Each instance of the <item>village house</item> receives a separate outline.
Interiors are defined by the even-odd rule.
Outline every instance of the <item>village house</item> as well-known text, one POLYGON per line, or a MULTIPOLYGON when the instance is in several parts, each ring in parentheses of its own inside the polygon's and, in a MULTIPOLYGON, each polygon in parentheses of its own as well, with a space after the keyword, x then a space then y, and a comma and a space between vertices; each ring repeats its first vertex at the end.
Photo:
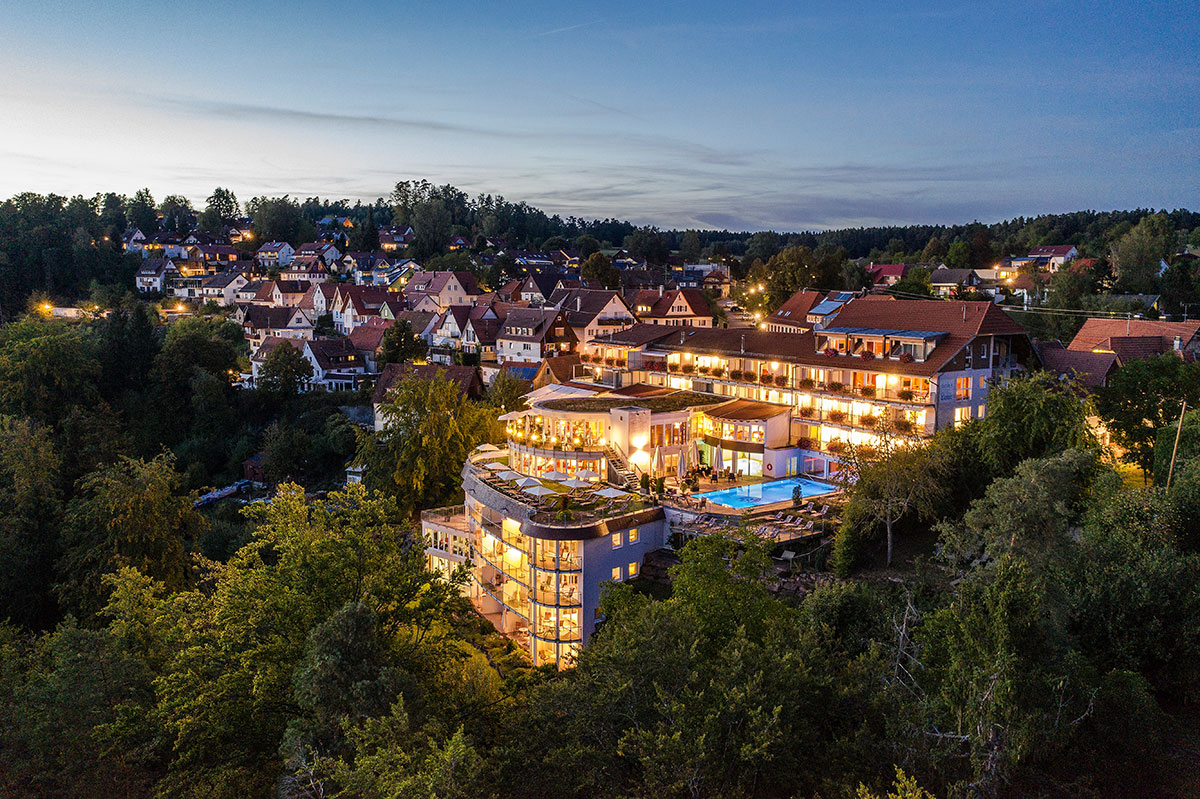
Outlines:
POLYGON ((597 336, 608 334, 632 325, 637 321, 632 310, 617 291, 604 289, 578 288, 558 288, 548 297, 547 306, 564 311, 579 344, 586 344, 597 336))
POLYGON ((709 328, 713 326, 713 315, 703 292, 693 289, 676 289, 666 290, 661 286, 656 289, 644 289, 629 294, 627 301, 639 321, 653 325, 702 327, 709 328))
POLYGON ((290 263, 295 254, 294 248, 287 242, 272 241, 264 244, 256 252, 255 259, 265 267, 285 267, 290 263))
POLYGON ((429 310, 426 298, 432 300, 438 311, 444 311, 453 305, 473 305, 476 297, 483 294, 473 274, 465 271, 436 271, 434 272, 416 272, 412 274, 404 288, 404 295, 421 299, 417 304, 409 303, 412 310, 429 310))
POLYGON ((341 254, 337 247, 331 243, 322 241, 303 243, 295 252, 295 257, 306 256, 315 256, 320 258, 327 268, 339 259, 341 254))
POLYGON ((170 258, 145 258, 135 277, 135 284, 139 293, 153 293, 164 294, 171 280, 179 274, 177 269, 170 258))
POLYGON ((260 305, 239 306, 232 319, 242 326, 244 336, 248 342, 251 351, 255 352, 268 337, 295 339, 307 339, 313 336, 313 324, 300 308, 274 307, 260 305))
POLYGON ((298 255, 292 259, 288 266, 280 274, 280 278, 286 280, 304 281, 308 283, 321 283, 327 281, 330 276, 329 271, 324 262, 319 256, 309 255, 298 255))
POLYGON ((578 340, 570 325, 564 312, 554 308, 515 308, 509 312, 498 332, 496 346, 498 359, 502 362, 514 361, 530 363, 536 363, 547 357, 574 350, 578 340))
POLYGON ((205 278, 202 283, 202 295, 205 300, 214 302, 218 305, 226 307, 236 304, 238 290, 247 285, 249 281, 241 273, 234 271, 227 271, 205 278))

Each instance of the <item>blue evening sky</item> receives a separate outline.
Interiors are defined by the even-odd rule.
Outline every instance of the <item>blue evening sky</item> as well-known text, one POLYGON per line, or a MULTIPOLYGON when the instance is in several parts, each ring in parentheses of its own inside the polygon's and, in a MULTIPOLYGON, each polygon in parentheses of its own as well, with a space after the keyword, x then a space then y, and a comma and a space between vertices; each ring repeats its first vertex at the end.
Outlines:
POLYGON ((661 225, 793 230, 864 224, 959 222, 1092 208, 1200 207, 1200 2, 1148 2, 711 2, 240 2, 125 2, 7 0, 0 30, 0 197, 27 190, 68 194, 150 189, 203 200, 214 185, 228 185, 242 198, 264 193, 373 199, 402 178, 423 178, 530 202, 552 213, 624 218, 661 225))

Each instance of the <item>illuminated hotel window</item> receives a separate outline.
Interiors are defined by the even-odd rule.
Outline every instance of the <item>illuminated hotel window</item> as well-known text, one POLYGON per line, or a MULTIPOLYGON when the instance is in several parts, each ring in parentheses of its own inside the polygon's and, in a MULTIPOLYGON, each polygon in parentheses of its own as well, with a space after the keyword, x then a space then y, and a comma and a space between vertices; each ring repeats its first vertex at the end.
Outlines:
POLYGON ((638 542, 638 538, 639 534, 638 529, 635 528, 628 531, 628 541, 630 544, 634 544, 638 542))
POLYGON ((630 578, 635 578, 638 574, 638 570, 639 564, 636 562, 631 562, 628 566, 628 574, 630 578))
POLYGON ((619 532, 611 534, 612 547, 614 550, 622 546, 622 534, 619 532))
POLYGON ((621 581, 622 575, 622 571, 620 566, 612 568, 611 576, 611 580, 615 582, 621 581))

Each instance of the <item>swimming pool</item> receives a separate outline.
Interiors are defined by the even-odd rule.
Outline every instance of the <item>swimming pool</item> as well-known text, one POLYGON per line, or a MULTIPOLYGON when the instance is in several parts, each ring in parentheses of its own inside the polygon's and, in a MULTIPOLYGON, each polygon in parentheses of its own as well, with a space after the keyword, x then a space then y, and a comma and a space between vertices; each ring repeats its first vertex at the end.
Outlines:
POLYGON ((705 498, 710 502, 737 509, 751 508, 793 500, 793 488, 800 485, 803 498, 829 493, 837 489, 833 485, 820 481, 802 477, 791 477, 782 479, 697 494, 696 496, 705 498))

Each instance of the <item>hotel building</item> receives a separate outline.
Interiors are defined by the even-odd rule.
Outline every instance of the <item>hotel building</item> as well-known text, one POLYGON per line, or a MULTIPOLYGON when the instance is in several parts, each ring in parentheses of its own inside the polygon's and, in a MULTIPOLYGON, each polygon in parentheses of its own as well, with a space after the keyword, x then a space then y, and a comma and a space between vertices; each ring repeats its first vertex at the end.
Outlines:
POLYGON ((848 301, 812 327, 789 332, 638 325, 588 342, 570 383, 547 385, 526 396, 527 409, 505 414, 506 446, 476 452, 463 467, 464 504, 421 514, 430 565, 439 569, 470 568, 469 598, 500 630, 526 647, 534 663, 569 666, 596 627, 602 585, 638 576, 643 556, 665 544, 675 507, 657 504, 636 492, 639 474, 672 475, 697 463, 767 479, 796 475, 829 476, 837 472, 845 446, 877 444, 882 431, 916 440, 941 428, 985 415, 989 386, 1037 363, 1028 335, 1000 309, 986 302, 898 301, 865 296, 848 301), (568 491, 569 479, 593 484, 568 491))

